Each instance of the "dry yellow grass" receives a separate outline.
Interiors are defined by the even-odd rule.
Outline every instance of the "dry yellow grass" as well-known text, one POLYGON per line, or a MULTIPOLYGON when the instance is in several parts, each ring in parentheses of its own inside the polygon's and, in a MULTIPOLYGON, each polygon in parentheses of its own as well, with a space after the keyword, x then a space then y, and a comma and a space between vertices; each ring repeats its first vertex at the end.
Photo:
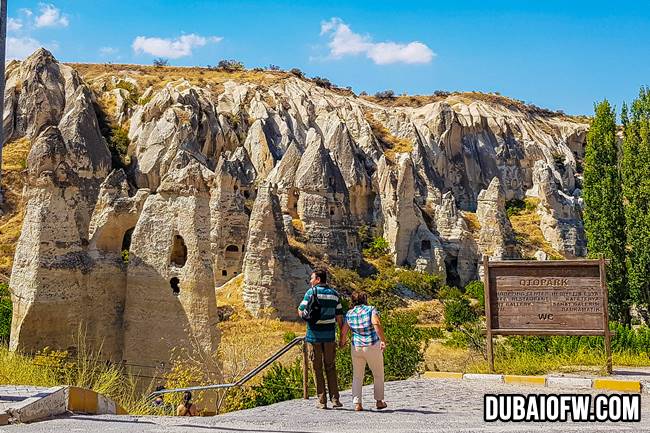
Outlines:
POLYGON ((428 325, 438 325, 442 324, 444 317, 444 307, 441 301, 437 299, 427 301, 410 301, 408 307, 399 308, 396 310, 413 313, 417 314, 418 323, 428 325))
POLYGON ((31 147, 31 142, 26 138, 21 138, 5 145, 3 149, 2 186, 6 200, 2 205, 2 214, 0 218, 0 281, 8 281, 11 271, 16 243, 20 235, 23 220, 25 204, 22 197, 22 192, 25 180, 25 171, 27 157, 31 147))
POLYGON ((410 153, 413 149, 413 143, 409 140, 395 136, 379 121, 369 112, 365 110, 364 116, 371 128, 376 138, 385 146, 384 153, 389 160, 395 161, 397 153, 410 153))
MULTIPOLYGON (((221 322, 218 326, 221 333, 221 339, 219 347, 219 358, 222 364, 224 379, 229 380, 240 377, 257 366, 269 356, 285 345, 285 335, 294 334, 298 336, 305 334, 305 327, 303 323, 283 321, 271 318, 254 318, 245 310, 242 296, 243 275, 233 279, 217 290, 217 306, 231 306, 236 312, 226 321, 221 322)), ((290 362, 301 353, 298 346, 283 357, 281 362, 290 362)))
POLYGON ((536 210, 536 208, 539 202, 538 198, 525 198, 526 208, 517 215, 510 216, 510 220, 517 239, 521 245, 525 257, 532 257, 537 250, 541 250, 547 253, 553 259, 563 259, 564 257, 547 242, 542 233, 540 226, 540 218, 536 210))
POLYGON ((111 76, 120 76, 127 75, 137 81, 139 87, 144 90, 151 85, 155 90, 164 87, 167 83, 182 79, 188 80, 191 84, 203 87, 209 86, 214 91, 221 91, 225 82, 231 80, 237 82, 245 82, 265 86, 270 86, 292 76, 288 73, 281 71, 257 71, 247 70, 230 72, 200 67, 158 67, 143 65, 113 64, 82 64, 74 63, 70 65, 80 73, 86 81, 92 85, 95 82, 111 76))
POLYGON ((480 223, 476 215, 476 213, 467 211, 461 211, 461 215, 467 225, 469 231, 477 235, 481 228, 480 223))
POLYGON ((438 341, 434 341, 428 347, 424 354, 426 369, 432 371, 468 372, 478 364, 482 364, 484 360, 483 356, 477 352, 462 348, 449 347, 444 345, 438 341))

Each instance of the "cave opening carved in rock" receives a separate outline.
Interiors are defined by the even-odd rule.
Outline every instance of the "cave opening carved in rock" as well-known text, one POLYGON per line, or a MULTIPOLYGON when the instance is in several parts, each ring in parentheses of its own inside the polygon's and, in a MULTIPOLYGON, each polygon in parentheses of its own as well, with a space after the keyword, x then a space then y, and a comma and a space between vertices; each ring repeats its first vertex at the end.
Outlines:
POLYGON ((178 267, 183 267, 187 260, 187 248, 182 237, 179 234, 174 236, 170 263, 178 267))

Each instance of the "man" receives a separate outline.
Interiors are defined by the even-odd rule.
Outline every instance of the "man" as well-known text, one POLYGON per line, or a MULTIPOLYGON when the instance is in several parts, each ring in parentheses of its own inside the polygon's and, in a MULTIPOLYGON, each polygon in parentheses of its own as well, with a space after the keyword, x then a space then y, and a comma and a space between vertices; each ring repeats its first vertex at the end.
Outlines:
POLYGON ((340 402, 335 362, 336 350, 336 326, 343 327, 343 313, 339 294, 327 285, 327 274, 325 270, 317 269, 311 274, 310 281, 311 288, 307 290, 303 300, 298 308, 298 313, 301 318, 310 298, 315 290, 321 309, 321 318, 314 324, 307 323, 307 331, 305 340, 308 345, 309 353, 314 372, 318 401, 317 408, 327 409, 327 400, 323 370, 327 378, 327 387, 333 407, 343 407, 340 402))

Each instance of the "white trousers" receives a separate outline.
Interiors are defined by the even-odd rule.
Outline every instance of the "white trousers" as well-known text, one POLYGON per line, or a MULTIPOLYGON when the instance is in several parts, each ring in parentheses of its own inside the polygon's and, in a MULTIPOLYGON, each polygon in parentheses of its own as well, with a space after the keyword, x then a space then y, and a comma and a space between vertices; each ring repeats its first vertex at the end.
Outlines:
POLYGON ((366 362, 373 374, 374 390, 374 400, 384 400, 384 368, 383 353, 378 342, 371 346, 352 346, 351 353, 352 357, 353 373, 352 391, 353 395, 353 404, 362 404, 362 389, 365 372, 366 362))

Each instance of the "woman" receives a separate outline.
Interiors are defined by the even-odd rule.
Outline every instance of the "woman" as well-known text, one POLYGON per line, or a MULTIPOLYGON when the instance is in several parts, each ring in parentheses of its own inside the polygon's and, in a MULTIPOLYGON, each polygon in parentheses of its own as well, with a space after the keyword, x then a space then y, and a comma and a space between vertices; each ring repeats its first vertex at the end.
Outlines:
POLYGON ((196 407, 191 401, 192 395, 190 391, 186 391, 183 396, 183 401, 177 408, 177 416, 197 416, 197 411, 196 407))
POLYGON ((376 308, 371 306, 367 305, 367 296, 364 292, 356 291, 351 298, 351 308, 345 316, 345 323, 342 329, 339 345, 343 348, 347 341, 348 332, 352 332, 352 347, 351 351, 353 368, 353 379, 352 388, 355 411, 362 411, 362 389, 366 363, 368 364, 373 374, 374 394, 377 409, 383 409, 388 406, 384 401, 384 375, 383 352, 386 346, 386 342, 384 334, 376 308))

